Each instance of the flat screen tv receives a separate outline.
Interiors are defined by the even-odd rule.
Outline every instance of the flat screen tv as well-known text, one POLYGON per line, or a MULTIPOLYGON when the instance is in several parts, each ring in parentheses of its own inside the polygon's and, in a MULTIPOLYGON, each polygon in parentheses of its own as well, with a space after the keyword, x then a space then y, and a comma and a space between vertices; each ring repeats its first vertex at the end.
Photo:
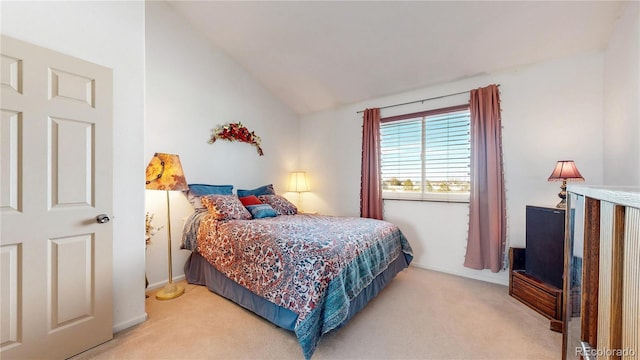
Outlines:
POLYGON ((526 206, 526 246, 525 269, 526 273, 546 283, 562 289, 564 260, 564 245, 565 213, 564 209, 551 208, 531 206, 526 206))

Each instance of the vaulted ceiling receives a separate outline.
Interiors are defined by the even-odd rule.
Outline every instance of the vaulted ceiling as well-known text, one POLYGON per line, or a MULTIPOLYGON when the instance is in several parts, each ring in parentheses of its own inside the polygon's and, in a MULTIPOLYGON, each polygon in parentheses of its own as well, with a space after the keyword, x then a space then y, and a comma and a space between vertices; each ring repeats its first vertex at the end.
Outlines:
POLYGON ((170 5, 206 36, 213 45, 223 50, 298 114, 305 114, 338 106, 463 78, 604 48, 625 3, 616 1, 544 1, 501 2, 487 1, 435 1, 415 2, 393 1, 379 2, 351 1, 347 2, 327 1, 272 2, 170 1, 170 5))

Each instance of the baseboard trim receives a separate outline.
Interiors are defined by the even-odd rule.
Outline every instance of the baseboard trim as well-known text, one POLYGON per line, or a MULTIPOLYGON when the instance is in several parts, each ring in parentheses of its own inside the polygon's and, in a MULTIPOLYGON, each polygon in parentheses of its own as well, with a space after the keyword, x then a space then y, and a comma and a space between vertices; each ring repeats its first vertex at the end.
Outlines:
POLYGON ((449 274, 463 277, 487 282, 502 285, 508 286, 508 274, 502 272, 496 273, 487 273, 480 271, 469 269, 469 271, 460 271, 443 268, 438 267, 430 266, 423 264, 412 262, 411 265, 420 268, 449 274))
POLYGON ((144 314, 134 318, 118 324, 114 325, 112 330, 114 334, 134 326, 139 324, 142 323, 148 319, 148 314, 145 312, 144 314))
MULTIPOLYGON (((150 284, 149 285, 146 289, 146 291, 148 291, 162 288, 168 284, 168 281, 164 280, 162 281, 150 284)), ((173 282, 178 282, 186 279, 186 277, 184 274, 173 278, 173 282)))

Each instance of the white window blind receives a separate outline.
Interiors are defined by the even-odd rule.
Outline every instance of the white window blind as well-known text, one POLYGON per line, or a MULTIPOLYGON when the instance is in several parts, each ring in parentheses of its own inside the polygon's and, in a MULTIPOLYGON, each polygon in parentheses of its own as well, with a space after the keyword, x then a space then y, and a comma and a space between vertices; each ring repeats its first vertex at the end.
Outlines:
POLYGON ((426 200, 439 201, 468 201, 470 185, 470 117, 469 110, 456 107, 451 112, 446 109, 397 117, 397 120, 383 120, 381 127, 381 166, 383 193, 383 198, 392 199, 426 200))

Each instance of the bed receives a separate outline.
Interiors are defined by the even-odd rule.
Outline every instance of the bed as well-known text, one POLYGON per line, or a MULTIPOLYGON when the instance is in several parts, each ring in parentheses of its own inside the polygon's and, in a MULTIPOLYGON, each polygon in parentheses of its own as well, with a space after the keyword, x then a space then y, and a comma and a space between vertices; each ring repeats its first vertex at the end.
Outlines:
POLYGON ((261 218, 222 218, 214 212, 198 209, 185 222, 182 247, 193 251, 185 264, 185 275, 189 283, 207 286, 212 291, 248 309, 280 327, 294 332, 301 346, 305 358, 311 358, 322 335, 343 326, 397 274, 408 266, 413 256, 409 243, 397 226, 385 221, 352 217, 339 217, 308 214, 282 214, 261 218))

